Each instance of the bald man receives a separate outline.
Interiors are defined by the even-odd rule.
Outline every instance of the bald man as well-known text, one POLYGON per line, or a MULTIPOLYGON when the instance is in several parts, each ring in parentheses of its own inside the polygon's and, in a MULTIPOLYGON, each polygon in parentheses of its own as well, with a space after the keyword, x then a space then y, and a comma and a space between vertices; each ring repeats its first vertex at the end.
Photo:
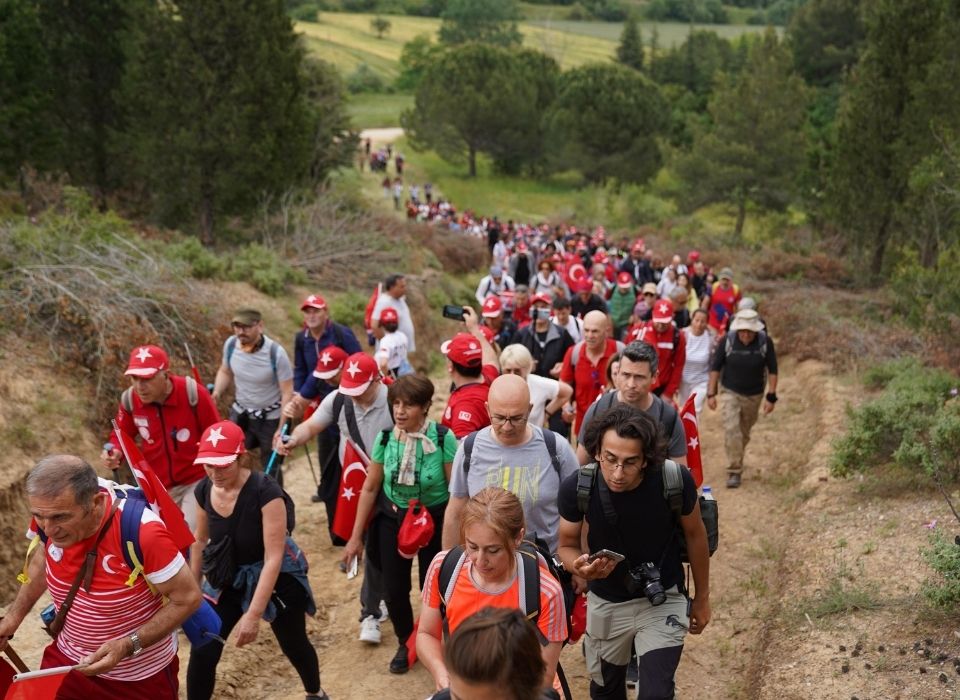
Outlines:
POLYGON ((569 348, 564 358, 560 379, 574 387, 574 400, 576 412, 575 429, 579 430, 583 423, 587 410, 597 397, 607 389, 606 369, 610 357, 623 348, 623 343, 610 338, 611 328, 609 317, 601 311, 590 311, 583 319, 583 341, 569 348))
POLYGON ((568 442, 551 431, 532 425, 527 421, 531 408, 527 382, 518 375, 502 375, 491 384, 487 400, 490 425, 469 435, 461 441, 453 462, 450 485, 451 497, 444 516, 442 545, 445 550, 459 543, 461 514, 468 499, 486 486, 499 486, 516 494, 523 505, 528 540, 536 536, 544 540, 552 552, 557 551, 559 520, 557 493, 561 479, 577 472, 579 467, 576 456, 568 442))

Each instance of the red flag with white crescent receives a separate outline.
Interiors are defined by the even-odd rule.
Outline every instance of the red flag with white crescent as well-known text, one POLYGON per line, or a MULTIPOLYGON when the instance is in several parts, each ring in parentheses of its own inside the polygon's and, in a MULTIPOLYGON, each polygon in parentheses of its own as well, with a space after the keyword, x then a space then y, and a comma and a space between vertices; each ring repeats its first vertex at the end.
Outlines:
POLYGON ((182 512, 171 497, 132 439, 120 430, 115 421, 113 435, 127 460, 138 487, 143 491, 150 506, 164 523, 178 549, 185 552, 195 540, 182 512))
POLYGON ((4 696, 4 700, 55 700, 61 685, 73 667, 67 666, 54 668, 15 675, 4 696))
POLYGON ((368 469, 369 459, 359 447, 350 438, 342 437, 345 442, 344 452, 342 462, 343 466, 342 473, 333 522, 331 526, 331 533, 345 540, 349 540, 352 535, 358 508, 359 500, 368 469))
POLYGON ((692 393, 688 398, 681 411, 681 417, 687 440, 687 465, 690 470, 698 489, 703 484, 703 474, 698 423, 694 401, 697 393, 692 393))
POLYGON ((568 286, 574 287, 576 283, 588 277, 587 271, 582 263, 578 262, 574 262, 567 267, 566 273, 568 286))

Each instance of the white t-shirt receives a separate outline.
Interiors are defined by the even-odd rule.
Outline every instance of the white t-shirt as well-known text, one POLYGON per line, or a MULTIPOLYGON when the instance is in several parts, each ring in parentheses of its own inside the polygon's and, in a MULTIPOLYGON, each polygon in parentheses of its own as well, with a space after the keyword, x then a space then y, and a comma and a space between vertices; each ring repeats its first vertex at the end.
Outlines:
POLYGON ((542 427, 545 419, 545 406, 556 398, 559 392, 559 381, 531 373, 527 378, 532 408, 529 418, 529 423, 538 427, 542 427))
POLYGON ((408 342, 408 352, 416 352, 415 337, 415 333, 409 308, 404 297, 396 299, 388 293, 384 292, 378 296, 372 316, 373 319, 378 319, 384 308, 392 308, 397 312, 398 318, 398 331, 403 333, 406 337, 408 342))
POLYGON ((376 354, 378 362, 382 359, 385 360, 387 368, 391 370, 397 370, 407 358, 408 350, 408 341, 406 336, 403 332, 399 331, 385 333, 384 337, 380 339, 379 347, 376 354))

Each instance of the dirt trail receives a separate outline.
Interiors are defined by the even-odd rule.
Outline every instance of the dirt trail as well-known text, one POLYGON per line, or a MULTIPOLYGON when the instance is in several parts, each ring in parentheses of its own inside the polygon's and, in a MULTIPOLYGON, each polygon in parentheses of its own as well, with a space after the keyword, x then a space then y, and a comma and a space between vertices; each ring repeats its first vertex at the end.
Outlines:
MULTIPOLYGON (((743 488, 726 491, 720 416, 707 410, 700 424, 707 484, 713 485, 721 508, 721 546, 711 563, 713 621, 702 637, 689 637, 678 675, 678 698, 830 698, 955 697, 957 675, 938 681, 938 654, 948 659, 960 653, 960 633, 944 635, 945 624, 904 610, 913 603, 924 571, 916 554, 919 528, 931 519, 948 515, 936 498, 911 493, 893 501, 872 496, 857 481, 837 482, 827 476, 828 445, 840 429, 844 404, 854 398, 855 388, 831 376, 823 364, 782 362, 778 409, 757 422, 747 456, 743 488), (880 592, 880 609, 827 619, 803 616, 841 574, 846 584, 880 592), (929 639, 933 653, 928 674, 918 674, 913 639, 929 639)), ((396 646, 389 622, 383 625, 383 644, 374 648, 357 641, 359 579, 350 582, 337 569, 338 551, 329 544, 322 507, 309 502, 315 486, 306 459, 301 456, 286 464, 286 483, 297 504, 296 538, 311 559, 310 577, 320 605, 317 619, 308 623, 309 634, 319 653, 324 687, 333 699, 391 697, 418 700, 431 694, 432 683, 422 664, 400 677, 386 672, 396 646)), ((264 623, 258 640, 246 649, 228 648, 219 667, 217 698, 277 700, 302 696, 301 684, 264 623)), ((565 649, 562 660, 578 699, 589 697, 579 646, 565 649)), ((33 667, 47 638, 29 621, 17 635, 17 649, 33 667)), ((181 680, 185 674, 187 648, 181 648, 181 680)))

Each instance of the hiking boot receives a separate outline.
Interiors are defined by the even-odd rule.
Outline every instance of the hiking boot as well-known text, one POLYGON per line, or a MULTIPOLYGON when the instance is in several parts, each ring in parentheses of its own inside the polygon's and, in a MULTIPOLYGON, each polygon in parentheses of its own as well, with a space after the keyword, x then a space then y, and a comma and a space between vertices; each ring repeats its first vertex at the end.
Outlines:
POLYGON ((401 644, 389 665, 389 672, 396 674, 403 674, 409 672, 408 650, 405 645, 401 644))
POLYGON ((370 644, 378 645, 381 641, 380 621, 371 614, 363 619, 361 623, 359 638, 360 641, 370 644))
POLYGON ((726 483, 726 488, 739 488, 741 484, 741 475, 738 473, 732 473, 728 475, 726 483))

